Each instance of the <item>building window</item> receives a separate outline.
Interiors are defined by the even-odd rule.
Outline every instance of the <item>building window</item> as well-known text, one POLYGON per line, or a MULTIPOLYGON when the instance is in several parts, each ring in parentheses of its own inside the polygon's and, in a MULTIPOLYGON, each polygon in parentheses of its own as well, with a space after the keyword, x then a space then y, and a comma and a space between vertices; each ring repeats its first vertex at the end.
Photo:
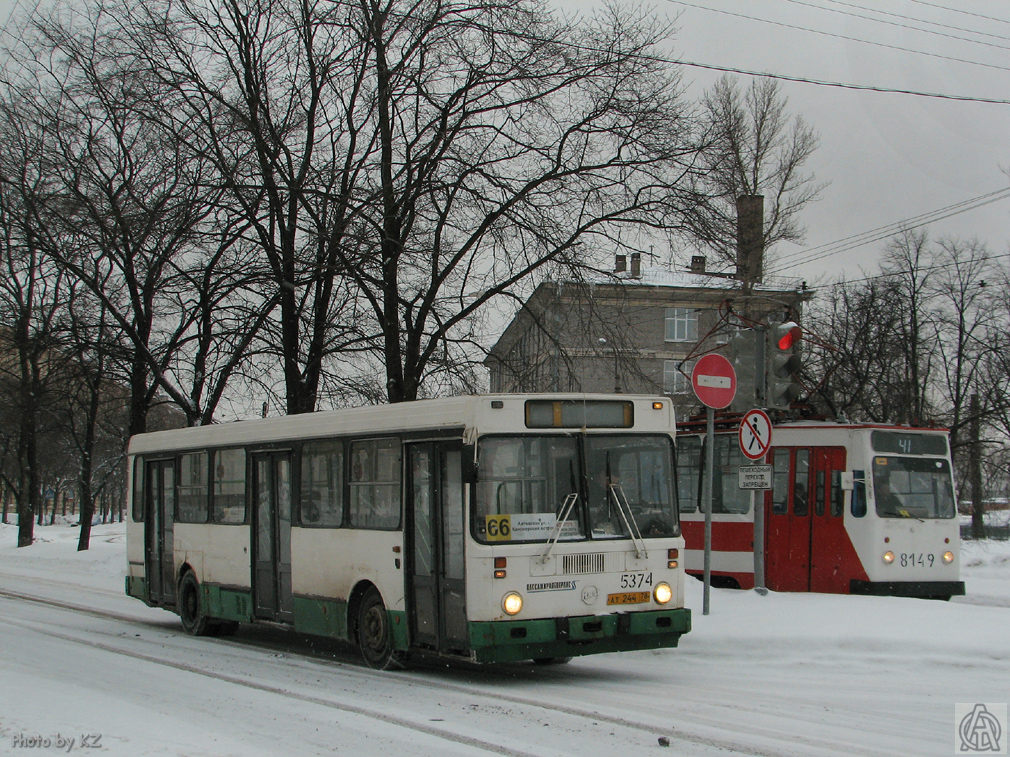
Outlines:
POLYGON ((698 311, 693 308, 665 308, 665 341, 672 342, 693 342, 698 340, 698 311))
POLYGON ((694 367, 695 361, 684 361, 682 366, 680 360, 664 360, 663 392, 669 395, 688 394, 692 392, 691 373, 694 367))

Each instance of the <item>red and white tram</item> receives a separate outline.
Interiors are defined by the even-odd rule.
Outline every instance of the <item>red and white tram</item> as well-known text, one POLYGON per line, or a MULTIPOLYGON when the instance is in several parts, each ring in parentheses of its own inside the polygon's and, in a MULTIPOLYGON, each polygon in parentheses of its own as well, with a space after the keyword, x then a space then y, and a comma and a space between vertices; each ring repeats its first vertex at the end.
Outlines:
MULTIPOLYGON (((912 596, 944 599, 965 593, 959 574, 959 531, 947 432, 941 429, 802 421, 776 424, 771 446, 763 462, 773 467, 773 489, 753 493, 754 502, 764 509, 765 586, 772 590, 912 596)), ((711 577, 714 586, 749 588, 754 586, 754 511, 751 492, 739 488, 738 467, 755 463, 745 458, 739 447, 736 419, 715 433, 711 577)), ((686 424, 678 437, 678 485, 688 573, 701 577, 703 568, 704 512, 701 503, 705 429, 686 424)))

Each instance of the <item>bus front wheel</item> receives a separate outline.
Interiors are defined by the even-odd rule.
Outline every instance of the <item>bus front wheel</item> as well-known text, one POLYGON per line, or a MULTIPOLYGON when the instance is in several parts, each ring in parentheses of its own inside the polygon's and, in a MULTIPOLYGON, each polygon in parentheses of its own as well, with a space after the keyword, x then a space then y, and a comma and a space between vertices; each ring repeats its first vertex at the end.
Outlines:
POLYGON ((399 659, 393 648, 392 635, 389 622, 389 616, 377 588, 370 587, 362 597, 358 607, 357 620, 357 640, 364 660, 369 667, 382 670, 392 667, 399 659))

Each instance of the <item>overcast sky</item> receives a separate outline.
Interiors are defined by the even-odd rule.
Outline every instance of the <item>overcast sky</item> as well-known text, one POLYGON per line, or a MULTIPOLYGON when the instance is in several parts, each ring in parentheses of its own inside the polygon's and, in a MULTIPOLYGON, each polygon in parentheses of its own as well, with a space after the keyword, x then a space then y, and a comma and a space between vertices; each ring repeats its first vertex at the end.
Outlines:
MULTIPOLYGON (((812 284, 843 275, 853 279, 876 271, 882 240, 859 246, 831 244, 882 227, 885 237, 900 220, 933 218, 933 212, 996 193, 984 205, 925 226, 932 237, 978 238, 996 255, 1010 252, 1010 161, 1010 105, 862 91, 787 81, 781 83, 792 113, 801 114, 820 134, 820 147, 809 166, 819 181, 830 182, 819 201, 802 215, 807 232, 804 245, 781 244, 774 252, 780 274, 805 278, 812 284)), ((1003 0, 653 0, 654 12, 675 22, 677 31, 664 53, 674 60, 799 78, 973 98, 1010 101, 1010 2, 1003 0)), ((682 70, 689 96, 695 99, 723 73, 686 66, 682 70)), ((567 12, 591 11, 597 0, 547 0, 567 12)), ((0 21, 12 11, 34 7, 37 0, 0 0, 0 21)))
MULTIPOLYGON (((807 232, 804 245, 781 244, 775 251, 781 273, 817 282, 875 272, 884 241, 851 248, 851 244, 823 246, 907 219, 935 217, 934 211, 1002 190, 995 201, 925 226, 931 237, 978 238, 996 255, 1010 252, 1010 151, 1010 103, 995 104, 863 91, 782 81, 790 112, 802 115, 820 134, 820 148, 808 166, 821 182, 830 182, 819 201, 802 215, 807 232)), ((654 0, 655 12, 674 21, 678 30, 666 51, 671 59, 789 77, 1010 102, 1010 2, 1003 0, 670 0, 654 0)), ((691 98, 697 97, 723 73, 687 66, 682 71, 691 98)), ((550 0, 567 11, 591 6, 578 0, 550 0)), ((739 76, 745 85, 751 77, 739 76)))

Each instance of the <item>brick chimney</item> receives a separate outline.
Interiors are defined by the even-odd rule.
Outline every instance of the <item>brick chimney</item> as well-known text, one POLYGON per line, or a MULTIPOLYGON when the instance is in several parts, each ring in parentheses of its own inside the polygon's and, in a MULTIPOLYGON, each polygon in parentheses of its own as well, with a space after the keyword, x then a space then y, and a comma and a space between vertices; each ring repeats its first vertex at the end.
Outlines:
POLYGON ((705 256, 692 256, 690 263, 690 273, 705 274, 707 261, 705 256))
POLYGON ((745 195, 737 198, 737 269, 736 278, 750 284, 760 283, 763 275, 763 195, 745 195))

